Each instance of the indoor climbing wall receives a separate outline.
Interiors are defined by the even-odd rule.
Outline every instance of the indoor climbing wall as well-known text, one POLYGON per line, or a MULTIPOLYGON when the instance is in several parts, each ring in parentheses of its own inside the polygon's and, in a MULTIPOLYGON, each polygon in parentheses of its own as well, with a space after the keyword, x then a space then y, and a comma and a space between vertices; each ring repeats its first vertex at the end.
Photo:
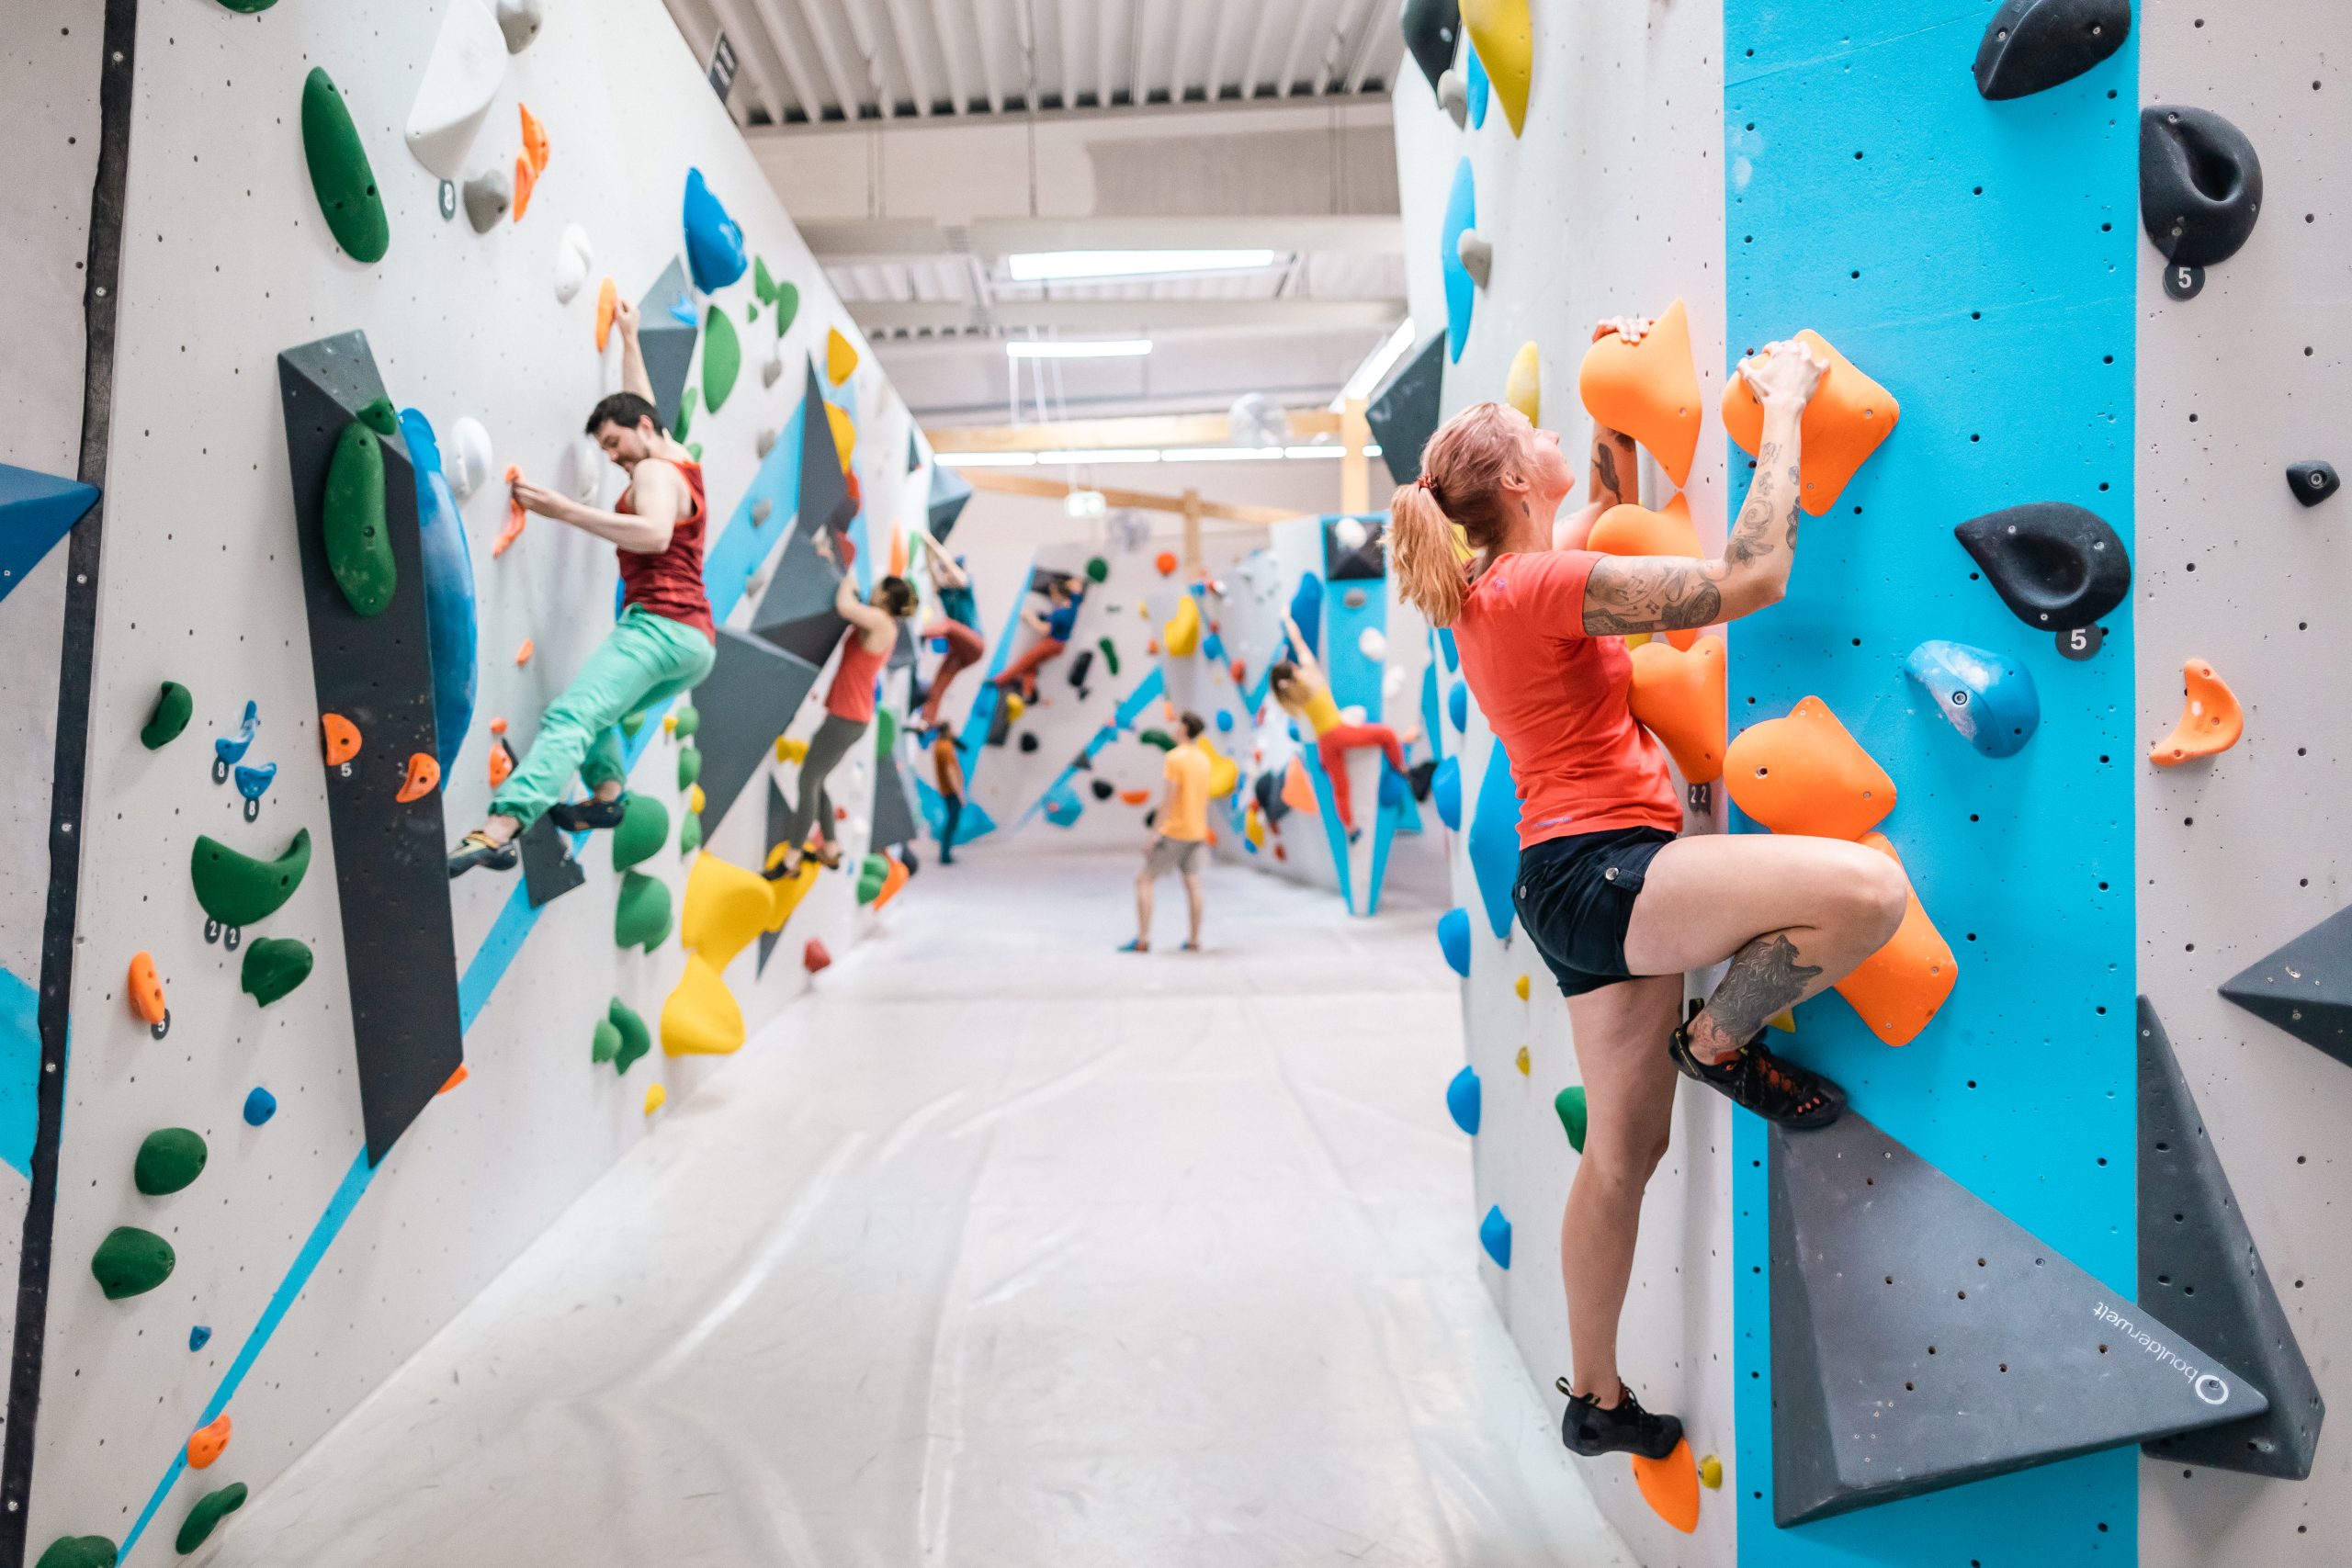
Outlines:
MULTIPOLYGON (((39 1376, 38 1436, 8 1448, 11 1505, 28 1481, 29 1561, 62 1537, 105 1537, 134 1559, 190 1548, 361 1400, 615 1160, 676 1114, 678 1101, 853 942, 908 879, 915 826, 902 741, 883 720, 831 779, 844 870, 773 884, 757 876, 831 671, 832 590, 846 558, 861 585, 907 561, 935 478, 911 426, 658 0, 441 0, 355 22, 339 8, 153 0, 121 12, 105 50, 125 62, 130 90, 104 139, 129 151, 105 512, 91 698, 70 1077, 39 1135, 56 1142, 58 1199, 40 1343, 17 1346, 17 1404, 39 1376), (626 728, 632 808, 613 833, 527 835, 521 871, 447 880, 442 859, 615 616, 613 550, 548 517, 509 518, 504 472, 609 507, 624 481, 581 433, 588 408, 619 383, 613 300, 637 301, 656 400, 704 463, 709 507, 705 581, 719 626, 717 667, 691 694, 654 699, 626 728)), ((74 473, 81 322, 78 237, 47 266, 12 268, 8 325, 57 385, 8 386, 18 461, 74 473)), ((64 118, 97 123, 97 18, 79 6, 55 46, 8 66, 35 73, 64 118)), ((88 159, 70 141, 20 194, 87 213, 88 159)), ((886 709, 904 709, 910 642, 885 675, 886 709)), ((1 618, 49 593, 37 577, 0 603, 1 618)), ((0 964, 25 962, 12 914, 0 964)), ((40 670, 37 637, 11 668, 40 670)))

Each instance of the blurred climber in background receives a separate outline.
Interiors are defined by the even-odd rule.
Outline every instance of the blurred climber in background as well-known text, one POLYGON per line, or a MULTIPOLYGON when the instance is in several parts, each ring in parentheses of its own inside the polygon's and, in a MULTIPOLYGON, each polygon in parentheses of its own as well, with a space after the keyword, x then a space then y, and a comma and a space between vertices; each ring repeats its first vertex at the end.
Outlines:
POLYGON ((1156 879, 1172 870, 1181 873, 1188 905, 1188 934, 1182 951, 1199 952, 1204 907, 1199 864, 1208 835, 1207 810, 1213 761, 1200 742, 1206 726, 1199 716, 1187 710, 1179 719, 1185 739, 1169 750, 1163 765, 1164 793, 1156 818, 1156 829, 1136 883, 1137 935, 1119 952, 1149 953, 1156 879))
POLYGON ((953 851, 963 805, 965 782, 960 755, 953 736, 945 725, 933 725, 929 740, 935 785, 944 802, 944 818, 939 839, 941 846, 940 863, 944 865, 954 863, 953 851))
POLYGON ((1293 658, 1275 661, 1267 668, 1270 688, 1282 709, 1308 724, 1343 827, 1352 840, 1359 830, 1353 820, 1346 752, 1366 747, 1380 749, 1388 765, 1402 777, 1406 764, 1396 731, 1384 724, 1347 722, 1331 694, 1329 684, 1295 622, 1286 613, 1283 619, 1293 658))
MULTIPOLYGON (((1894 862, 1856 843, 1782 834, 1678 836, 1683 815, 1660 748, 1628 710, 1630 663, 1621 636, 1702 627, 1776 604, 1789 581, 1799 525, 1800 417, 1826 367, 1800 344, 1774 344, 1736 367, 1765 411, 1754 479, 1720 558, 1615 557, 1555 547, 1555 518, 1575 480, 1557 437, 1504 404, 1480 403, 1453 417, 1424 447, 1421 479, 1395 491, 1390 536, 1401 590, 1438 626, 1452 626, 1465 679, 1510 757, 1522 810, 1515 909, 1566 997, 1589 1103, 1589 1129, 1562 1223, 1561 1247, 1575 1363, 1563 1419, 1563 1440, 1581 1456, 1621 1450, 1663 1459, 1681 1436, 1679 1419, 1644 1411, 1618 1375, 1617 1328, 1629 1281, 1644 1188, 1668 1146, 1677 1071, 1788 1128, 1820 1128, 1841 1113, 1846 1097, 1830 1079, 1775 1055, 1761 1043, 1767 1021, 1843 977, 1892 937, 1906 908, 1907 882, 1894 862), (1686 971, 1731 962, 1703 1009, 1680 1027, 1686 971), (1453 542, 1458 525, 1473 552, 1465 561, 1453 542)), ((1634 470, 1616 448, 1602 480, 1604 432, 1595 442, 1592 504, 1559 531, 1579 542, 1598 509, 1634 498, 1634 470)), ((1611 321, 1597 331, 1638 338, 1647 322, 1611 321)))
POLYGON ((1025 607, 1021 611, 1022 623, 1036 634, 1036 640, 991 681, 1000 689, 1018 683, 1024 702, 1035 702, 1037 693, 1037 671, 1043 664, 1063 651, 1074 628, 1079 604, 1073 587, 1067 578, 1050 578, 1046 590, 1049 608, 1043 616, 1025 607))
MULTIPOLYGON (((836 671, 825 700, 825 713, 800 764, 797 795, 786 818, 782 858, 764 874, 772 879, 787 880, 798 874, 811 830, 817 835, 816 859, 829 869, 839 867, 842 856, 833 834, 835 812, 825 787, 829 775, 869 728, 877 705, 877 679, 898 638, 899 623, 914 612, 915 595, 911 583, 895 575, 879 578, 867 599, 859 598, 854 575, 844 573, 836 592, 833 609, 848 625, 840 641, 836 671)), ((820 531, 815 547, 830 562, 834 552, 830 534, 820 531)))
POLYGON ((506 871, 519 863, 515 838, 545 814, 564 830, 613 828, 624 817, 626 770, 617 726, 626 716, 688 691, 710 673, 716 655, 713 618, 702 579, 707 508, 702 467, 661 424, 639 339, 637 308, 621 299, 614 316, 622 338, 622 389, 597 402, 585 428, 630 480, 613 511, 601 511, 516 478, 512 482, 513 501, 525 511, 560 521, 616 546, 625 607, 612 630, 547 712, 527 753, 494 794, 485 823, 465 835, 447 860, 452 879, 477 866, 506 871), (568 803, 560 799, 576 771, 592 793, 586 800, 568 803))
POLYGON ((920 722, 926 728, 938 726, 940 710, 955 677, 985 657, 986 643, 978 628, 977 611, 968 572, 928 534, 916 529, 914 536, 922 547, 941 616, 921 631, 922 639, 944 638, 948 646, 932 677, 920 722))

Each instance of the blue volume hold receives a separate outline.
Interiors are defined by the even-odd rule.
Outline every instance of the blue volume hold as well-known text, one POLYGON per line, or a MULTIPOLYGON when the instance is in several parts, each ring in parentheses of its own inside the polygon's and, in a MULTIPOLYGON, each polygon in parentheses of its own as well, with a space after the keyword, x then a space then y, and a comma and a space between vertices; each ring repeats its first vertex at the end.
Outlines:
POLYGON ((421 563, 424 582, 429 650, 434 680, 436 757, 446 775, 455 763, 469 732, 477 693, 478 633, 472 566, 461 513, 443 471, 436 437, 424 415, 413 408, 400 412, 401 433, 414 471, 421 563))
POLYGON ((1457 254, 1460 234, 1476 225, 1475 176, 1471 162, 1466 156, 1458 163, 1442 225, 1441 258, 1444 297, 1446 303, 1449 359, 1460 361, 1471 326, 1476 284, 1457 254))
POLYGON ((707 294, 736 281, 747 267, 742 231, 709 189, 699 168, 689 169, 684 198, 683 220, 688 264, 695 288, 707 294))
POLYGON ((1440 762, 1431 778, 1431 797, 1440 818, 1447 829, 1458 831, 1462 825, 1462 802, 1459 757, 1449 756, 1440 762))
POLYGON ((1458 907, 1445 912, 1437 922, 1437 934, 1445 960, 1458 976, 1466 978, 1470 973, 1470 925, 1468 910, 1458 907))
POLYGON ((1324 597, 1324 584, 1319 575, 1310 571, 1303 575, 1289 606, 1290 619, 1297 627, 1306 646, 1305 651, 1310 655, 1318 654, 1324 597))
POLYGON ((2029 670, 1997 652, 1948 640, 1929 640, 1916 647, 1906 661, 1906 673, 1930 694, 1939 714, 1981 753, 1992 758, 2008 758, 2023 749, 2038 728, 2040 715, 2038 694, 2029 670))
POLYGON ((1509 1270, 1511 1258, 1511 1226, 1498 1206, 1491 1206, 1479 1227, 1479 1239, 1482 1247, 1488 1256, 1499 1268, 1509 1270))
POLYGON ((1466 732, 1468 693, 1466 682, 1457 682, 1449 690, 1447 699, 1448 718, 1456 733, 1466 732))
POLYGON ((1481 1122, 1482 1101, 1481 1082, 1474 1068, 1465 1064, 1449 1083, 1445 1098, 1448 1111, 1457 1126, 1466 1134, 1476 1135, 1481 1122))

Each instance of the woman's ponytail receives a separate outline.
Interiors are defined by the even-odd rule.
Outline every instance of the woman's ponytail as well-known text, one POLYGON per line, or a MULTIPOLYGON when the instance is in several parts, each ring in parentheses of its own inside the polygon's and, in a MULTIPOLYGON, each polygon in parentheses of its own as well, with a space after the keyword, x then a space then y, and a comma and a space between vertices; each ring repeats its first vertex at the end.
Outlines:
POLYGON ((1508 406, 1487 401, 1462 410, 1436 432, 1422 449, 1420 478, 1396 490, 1390 506, 1390 547, 1400 592, 1434 626, 1449 626, 1459 617, 1466 591, 1463 567, 1470 556, 1491 546, 1503 524, 1501 483, 1506 473, 1518 468, 1526 457, 1526 424, 1508 406))
POLYGON ((1397 487, 1391 500, 1389 536, 1395 571, 1403 598, 1417 606, 1430 625, 1440 627, 1450 626, 1459 615, 1464 593, 1462 556, 1457 552, 1453 528, 1424 479, 1397 487))

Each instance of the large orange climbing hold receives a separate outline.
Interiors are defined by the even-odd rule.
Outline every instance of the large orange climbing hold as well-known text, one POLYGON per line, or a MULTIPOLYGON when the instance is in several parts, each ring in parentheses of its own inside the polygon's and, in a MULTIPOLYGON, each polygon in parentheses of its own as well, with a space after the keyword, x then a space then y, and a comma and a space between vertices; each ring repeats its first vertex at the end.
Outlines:
POLYGON ((1286 769, 1281 789, 1281 798, 1289 807, 1306 816, 1319 816, 1319 803, 1311 780, 1300 757, 1293 757, 1286 769))
POLYGON ((504 479, 510 488, 507 517, 501 533, 492 543, 491 553, 493 558, 500 557, 520 537, 527 522, 528 514, 519 499, 514 496, 511 487, 523 479, 518 467, 511 466, 505 471, 504 479))
MULTIPOLYGON (((1590 528, 1586 548, 1616 556, 1668 556, 1700 559, 1705 553, 1693 524, 1686 496, 1679 491, 1662 510, 1653 511, 1633 504, 1619 504, 1601 513, 1590 528)), ((1668 631, 1663 635, 1678 649, 1689 649, 1700 635, 1695 628, 1668 631)))
MULTIPOLYGON (((1807 329, 1796 338, 1829 365, 1802 418, 1801 505, 1816 517, 1828 512, 1857 470, 1894 430, 1899 419, 1899 403, 1885 388, 1860 370, 1816 333, 1807 329)), ((1722 396, 1721 412, 1727 434, 1752 457, 1762 439, 1763 411, 1743 378, 1735 376, 1722 396)))
POLYGON ((1702 419, 1701 389, 1693 363, 1685 304, 1678 298, 1635 344, 1612 332, 1602 336, 1588 350, 1579 373, 1579 391, 1587 410, 1599 423, 1631 436, 1648 449, 1678 489, 1686 482, 1697 447, 1702 419))
POLYGON ((889 863, 889 868, 871 907, 877 912, 892 900, 908 882, 911 874, 906 864, 894 854, 885 852, 889 863))
POLYGON ((1684 1534, 1696 1532, 1700 1505, 1698 1471, 1686 1440, 1679 1442, 1669 1455, 1662 1460, 1649 1460, 1638 1455, 1632 1456, 1633 1472, 1642 1496, 1662 1520, 1684 1534))
POLYGON ((437 760, 431 754, 417 752, 410 758, 403 784, 395 799, 403 803, 414 801, 430 793, 440 782, 441 771, 437 760))
POLYGON ((549 146, 544 125, 526 106, 518 102, 521 136, 525 155, 535 175, 544 171, 549 160, 549 146))
MULTIPOLYGON (((1890 1046, 1902 1046, 1917 1036, 1949 997, 1957 980, 1957 962, 1951 948, 1934 925, 1914 890, 1909 893, 1905 914, 1893 939, 1834 986, 1874 1034, 1890 1046)), ((1872 831, 1862 836, 1859 842, 1901 863, 1899 855, 1884 835, 1872 831)))
POLYGON ((136 1016, 152 1026, 162 1026, 168 1021, 168 1011, 163 987, 151 953, 142 951, 135 954, 129 966, 126 995, 136 1016))
POLYGON ((1708 637, 1686 651, 1654 640, 1632 650, 1632 682, 1628 700, 1633 716, 1664 743, 1687 784, 1708 784, 1723 776, 1727 734, 1725 648, 1723 639, 1708 637))
POLYGON ((2185 700, 2182 716, 2171 734, 2151 750, 2150 761, 2157 766, 2173 767, 2191 759, 2214 755, 2233 746, 2243 736, 2244 716, 2238 699, 2208 661, 2190 659, 2184 667, 2185 700))
POLYGON ((605 351, 616 313, 617 299, 616 284, 612 277, 606 276, 601 283, 597 301, 595 323, 595 344, 600 355, 605 351))
POLYGON ((230 1442, 232 1435, 232 1419, 225 1412, 212 1422, 193 1433, 186 1445, 187 1460, 190 1468, 201 1470, 210 1467, 220 1456, 230 1442))
POLYGON ((356 756, 361 749, 362 741, 361 734, 356 725, 343 716, 333 712, 323 712, 321 720, 325 762, 328 767, 338 767, 356 756))
POLYGON ((517 153, 514 164, 513 218, 517 224, 523 220, 535 186, 537 171, 533 166, 527 153, 517 153))
POLYGON ((1806 696, 1786 717, 1752 724, 1729 744, 1725 756, 1725 783, 1735 803, 1753 819, 1774 831, 1855 840, 1874 827, 1895 807, 1895 784, 1816 696, 1806 696))

